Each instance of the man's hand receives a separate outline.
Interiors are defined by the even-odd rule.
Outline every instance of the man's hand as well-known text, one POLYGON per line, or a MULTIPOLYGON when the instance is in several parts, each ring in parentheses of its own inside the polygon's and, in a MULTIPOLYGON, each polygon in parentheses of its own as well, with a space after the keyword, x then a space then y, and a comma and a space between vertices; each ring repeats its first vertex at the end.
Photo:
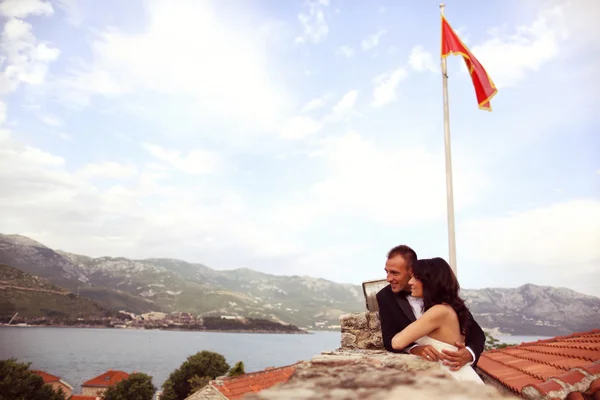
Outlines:
POLYGON ((417 346, 411 349, 410 352, 411 354, 416 355, 425 359, 429 361, 434 361, 443 360, 445 357, 440 353, 431 345, 426 345, 424 346, 417 346))
POLYGON ((449 366, 451 371, 456 371, 468 363, 473 362, 473 357, 471 353, 466 349, 465 344, 460 342, 456 342, 455 344, 458 349, 457 351, 442 350, 443 355, 441 356, 444 360, 444 365, 449 366))

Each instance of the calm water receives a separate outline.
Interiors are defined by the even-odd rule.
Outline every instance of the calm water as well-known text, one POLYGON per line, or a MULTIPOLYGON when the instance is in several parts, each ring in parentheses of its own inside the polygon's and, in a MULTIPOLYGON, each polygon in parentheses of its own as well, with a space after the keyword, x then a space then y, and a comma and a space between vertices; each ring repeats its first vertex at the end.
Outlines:
POLYGON ((551 337, 541 336, 509 336, 499 335, 497 336, 493 336, 497 339, 498 339, 500 343, 515 344, 520 344, 524 342, 528 342, 537 341, 537 340, 550 338, 551 337))
POLYGON ((238 361, 243 361, 247 372, 261 370, 267 367, 288 365, 311 357, 323 351, 334 350, 340 346, 340 334, 336 332, 318 332, 308 335, 224 333, 114 329, 39 328, 31 327, 0 327, 0 360, 14 357, 21 361, 33 362, 31 368, 44 370, 60 377, 73 386, 75 393, 80 393, 82 383, 112 368, 129 372, 138 371, 151 375, 155 386, 160 387, 169 374, 191 355, 203 350, 215 351, 223 355, 231 366, 238 361))
MULTIPOLYGON (((152 375, 155 386, 159 388, 170 373, 190 355, 202 350, 214 351, 224 355, 230 365, 243 360, 247 372, 261 370, 267 367, 288 365, 301 360, 306 360, 323 351, 335 350, 340 344, 340 332, 315 332, 311 335, 255 334, 116 329, 93 329, 18 327, 0 327, 0 359, 14 357, 21 361, 32 362, 32 368, 44 370, 62 378, 74 387, 75 393, 81 393, 80 384, 112 368, 129 372, 138 371, 152 375)), ((533 341, 541 338, 530 336, 498 336, 500 342, 515 343, 533 341)))

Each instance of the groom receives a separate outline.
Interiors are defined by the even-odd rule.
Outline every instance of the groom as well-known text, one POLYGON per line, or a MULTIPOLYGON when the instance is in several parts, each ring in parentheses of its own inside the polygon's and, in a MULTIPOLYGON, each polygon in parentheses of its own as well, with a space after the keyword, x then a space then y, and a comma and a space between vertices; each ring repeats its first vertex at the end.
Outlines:
POLYGON ((376 295, 379 307, 379 313, 384 347, 390 352, 408 352, 431 361, 444 360, 444 364, 450 366, 451 370, 457 370, 466 364, 475 367, 480 356, 484 349, 485 335, 480 327, 471 316, 470 328, 465 343, 456 343, 457 351, 444 350, 440 353, 430 345, 422 346, 413 344, 402 350, 393 349, 391 343, 393 337, 422 315, 423 300, 410 295, 408 283, 411 277, 410 269, 417 258, 415 251, 406 245, 399 245, 390 250, 388 254, 385 268, 389 285, 380 290, 376 295))

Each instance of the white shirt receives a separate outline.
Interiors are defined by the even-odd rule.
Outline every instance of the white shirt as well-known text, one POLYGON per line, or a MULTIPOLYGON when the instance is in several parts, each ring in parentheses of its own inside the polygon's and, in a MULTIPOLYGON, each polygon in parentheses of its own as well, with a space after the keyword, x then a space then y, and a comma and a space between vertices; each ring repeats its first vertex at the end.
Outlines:
MULTIPOLYGON (((405 296, 411 307, 416 318, 417 319, 421 317, 423 313, 422 311, 424 302, 422 298, 417 298, 410 295, 405 296)), ((468 347, 465 348, 472 354, 473 360, 469 365, 473 364, 475 360, 475 355, 473 351, 468 347)), ((405 350, 409 353, 411 349, 419 345, 415 345, 405 350)))
POLYGON ((422 314, 422 313, 424 302, 423 298, 418 298, 414 297, 411 295, 407 295, 406 298, 408 301, 411 307, 416 318, 417 320, 422 314))

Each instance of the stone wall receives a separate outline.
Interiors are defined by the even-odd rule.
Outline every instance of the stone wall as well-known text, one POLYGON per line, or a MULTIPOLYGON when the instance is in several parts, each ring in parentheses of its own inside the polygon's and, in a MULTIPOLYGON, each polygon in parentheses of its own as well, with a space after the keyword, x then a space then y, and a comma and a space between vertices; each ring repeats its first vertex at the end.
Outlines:
POLYGON ((384 349, 382 339, 379 316, 379 312, 367 312, 360 313, 346 314, 340 317, 341 325, 341 349, 384 349))
POLYGON ((471 399, 517 399, 517 397, 504 395, 492 387, 453 380, 440 368, 439 364, 426 361, 412 355, 391 353, 379 350, 345 350, 341 349, 333 352, 326 352, 298 365, 294 374, 287 382, 255 394, 248 395, 243 399, 250 400, 301 399, 366 400, 409 399, 413 400, 448 399, 456 400, 471 399))
POLYGON ((365 312, 341 316, 341 348, 332 352, 326 352, 298 365, 295 372, 288 382, 243 398, 250 400, 298 399, 363 400, 409 399, 413 400, 446 399, 458 400, 467 399, 518 399, 512 395, 501 393, 493 387, 453 380, 438 363, 430 362, 409 354, 390 353, 384 350, 381 336, 379 316, 377 312, 365 312))

